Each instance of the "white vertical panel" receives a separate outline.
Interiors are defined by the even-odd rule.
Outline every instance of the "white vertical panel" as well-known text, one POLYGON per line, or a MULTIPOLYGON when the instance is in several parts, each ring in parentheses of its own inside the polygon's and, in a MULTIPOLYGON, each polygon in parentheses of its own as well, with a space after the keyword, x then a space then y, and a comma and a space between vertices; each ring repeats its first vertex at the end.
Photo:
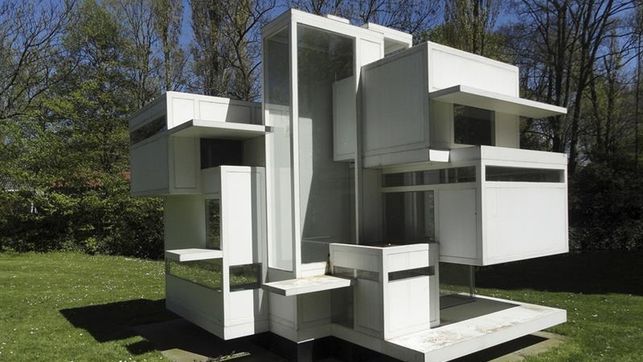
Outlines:
POLYGON ((363 87, 362 97, 363 111, 363 147, 365 156, 422 148, 428 146, 427 132, 428 106, 427 108, 428 96, 426 81, 422 75, 426 72, 424 58, 424 53, 420 50, 413 49, 394 56, 392 60, 384 59, 363 69, 362 73, 363 87))
POLYGON ((432 101, 430 101, 430 121, 429 121, 431 129, 431 148, 448 149, 452 147, 453 143, 453 105, 448 103, 432 101))
POLYGON ((143 194, 152 192, 157 193, 167 193, 169 188, 168 151, 168 139, 165 137, 157 137, 155 140, 146 142, 132 147, 130 159, 131 165, 131 192, 135 194, 143 194))
POLYGON ((171 98, 168 106, 170 111, 169 116, 167 120, 168 124, 168 129, 175 127, 192 119, 196 119, 195 108, 195 101, 194 96, 186 94, 182 96, 173 92, 168 94, 171 98))
POLYGON ((173 173, 171 176, 174 182, 172 188, 179 189, 189 189, 193 191, 197 191, 199 170, 199 139, 178 137, 170 138, 173 163, 172 169, 173 173))
POLYGON ((387 294, 385 317, 385 325, 384 338, 387 339, 414 332, 429 329, 430 327, 430 301, 429 276, 409 278, 395 281, 389 281, 385 287, 388 289, 387 294))
POLYGON ((250 169, 242 170, 234 168, 221 167, 222 171, 222 199, 221 206, 222 212, 221 216, 223 229, 222 232, 224 248, 224 256, 229 265, 246 264, 253 263, 253 228, 258 226, 253 224, 253 210, 255 206, 253 203, 253 192, 250 169))
POLYGON ((359 39, 359 65, 360 67, 380 59, 383 57, 383 47, 381 42, 376 42, 369 40, 363 39, 359 39))
POLYGON ((495 112, 494 128, 495 130, 495 146, 513 148, 519 148, 519 139, 520 135, 519 124, 519 116, 507 114, 505 113, 495 112))
POLYGON ((356 146, 357 141, 356 136, 356 100, 355 77, 354 76, 334 82, 332 90, 333 96, 333 129, 334 161, 351 160, 355 158, 356 146))
POLYGON ((453 257, 464 258, 477 259, 477 232, 476 209, 476 189, 466 189, 464 190, 440 190, 438 194, 438 206, 435 211, 439 213, 439 229, 440 255, 453 257))

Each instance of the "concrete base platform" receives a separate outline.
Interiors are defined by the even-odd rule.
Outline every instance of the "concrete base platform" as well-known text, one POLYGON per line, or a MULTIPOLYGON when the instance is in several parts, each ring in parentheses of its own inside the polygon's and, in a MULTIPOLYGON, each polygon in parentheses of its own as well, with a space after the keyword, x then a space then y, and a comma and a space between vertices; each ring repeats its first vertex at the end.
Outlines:
POLYGON ((423 361, 445 361, 468 355, 548 328, 566 322, 566 310, 524 303, 515 302, 489 297, 477 296, 467 303, 455 304, 455 306, 441 310, 442 325, 428 330, 392 339, 387 342, 393 345, 389 350, 401 354, 393 356, 404 360, 423 361))

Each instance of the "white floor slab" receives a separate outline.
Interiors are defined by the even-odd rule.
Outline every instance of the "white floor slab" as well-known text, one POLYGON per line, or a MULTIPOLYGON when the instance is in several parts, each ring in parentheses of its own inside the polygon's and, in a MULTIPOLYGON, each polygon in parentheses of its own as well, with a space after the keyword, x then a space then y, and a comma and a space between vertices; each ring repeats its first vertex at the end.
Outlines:
POLYGON ((475 301, 441 310, 443 325, 420 332, 392 339, 387 342, 400 347, 404 350, 418 352, 414 360, 423 361, 445 361, 464 356, 556 325, 566 321, 566 310, 487 297, 477 296, 475 301))

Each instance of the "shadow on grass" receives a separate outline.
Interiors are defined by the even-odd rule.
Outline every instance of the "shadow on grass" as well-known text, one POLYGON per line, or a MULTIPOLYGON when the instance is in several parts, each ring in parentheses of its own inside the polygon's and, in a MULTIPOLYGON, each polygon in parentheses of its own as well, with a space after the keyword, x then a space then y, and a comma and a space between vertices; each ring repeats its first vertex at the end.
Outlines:
POLYGON ((77 308, 63 309, 59 311, 71 324, 78 328, 84 329, 98 342, 105 342, 119 340, 139 335, 132 327, 143 324, 170 320, 178 317, 165 309, 165 300, 134 299, 136 300, 130 300, 98 305, 91 305, 77 308))
POLYGON ((594 252, 573 253, 496 265, 482 268, 476 272, 476 287, 485 288, 508 289, 530 289, 544 291, 592 294, 620 293, 624 294, 643 295, 643 252, 639 251, 626 252, 622 251, 598 251, 594 252))
POLYGON ((199 359, 199 355, 215 357, 224 356, 230 356, 236 353, 248 355, 244 361, 275 361, 284 360, 257 345, 255 336, 240 338, 230 341, 225 341, 190 323, 165 309, 165 300, 136 299, 105 304, 66 309, 59 311, 73 326, 84 329, 99 343, 121 340, 139 335, 143 340, 128 344, 125 348, 133 355, 138 355, 153 351, 169 351, 174 354, 168 358, 190 360, 199 359))

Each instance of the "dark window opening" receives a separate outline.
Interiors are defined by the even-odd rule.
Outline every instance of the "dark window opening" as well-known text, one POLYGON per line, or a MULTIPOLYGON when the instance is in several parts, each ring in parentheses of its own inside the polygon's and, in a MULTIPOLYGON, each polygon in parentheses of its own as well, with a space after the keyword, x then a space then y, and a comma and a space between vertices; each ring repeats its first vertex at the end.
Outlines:
POLYGON ((564 171, 559 169, 545 169, 523 168, 512 167, 490 166, 486 166, 486 181, 522 182, 546 182, 559 183, 564 182, 564 171))
POLYGON ((200 141, 201 169, 226 165, 235 166, 242 165, 243 157, 243 141, 236 140, 202 139, 200 141))
POLYGON ((456 183, 475 182, 476 180, 475 166, 469 166, 454 168, 420 171, 401 173, 383 174, 383 187, 412 186, 424 185, 447 184, 456 183))
POLYGON ((130 132, 130 144, 133 145, 153 136, 154 135, 166 129, 166 116, 162 116, 130 132))
POLYGON ((478 145, 493 145, 493 134, 494 130, 493 126, 494 112, 484 109, 454 104, 454 142, 457 144, 478 145))

